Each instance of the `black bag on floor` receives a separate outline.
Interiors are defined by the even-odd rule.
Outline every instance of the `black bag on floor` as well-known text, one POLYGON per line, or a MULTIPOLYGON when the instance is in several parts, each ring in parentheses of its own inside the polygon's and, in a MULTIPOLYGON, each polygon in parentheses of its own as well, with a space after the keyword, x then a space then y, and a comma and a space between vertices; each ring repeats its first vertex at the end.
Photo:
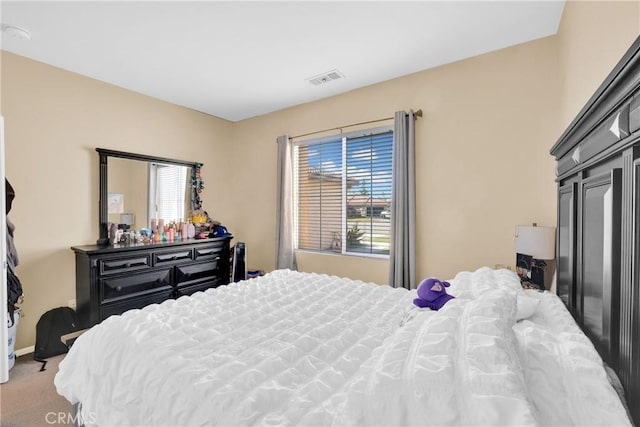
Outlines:
POLYGON ((69 307, 58 307, 45 312, 38 321, 36 327, 36 341, 34 355, 35 360, 43 363, 41 371, 45 370, 46 362, 44 359, 68 352, 68 346, 61 341, 61 336, 78 330, 76 312, 69 307))

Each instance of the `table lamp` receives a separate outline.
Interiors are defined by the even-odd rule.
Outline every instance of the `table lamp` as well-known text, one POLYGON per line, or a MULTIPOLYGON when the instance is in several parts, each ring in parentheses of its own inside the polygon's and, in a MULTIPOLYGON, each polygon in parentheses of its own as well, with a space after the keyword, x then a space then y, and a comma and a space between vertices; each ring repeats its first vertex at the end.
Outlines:
POLYGON ((523 281, 529 281, 542 289, 545 289, 544 280, 544 273, 547 266, 545 260, 550 260, 555 259, 555 237, 556 239, 555 227, 538 226, 535 222, 532 226, 516 225, 515 232, 516 270, 523 281))

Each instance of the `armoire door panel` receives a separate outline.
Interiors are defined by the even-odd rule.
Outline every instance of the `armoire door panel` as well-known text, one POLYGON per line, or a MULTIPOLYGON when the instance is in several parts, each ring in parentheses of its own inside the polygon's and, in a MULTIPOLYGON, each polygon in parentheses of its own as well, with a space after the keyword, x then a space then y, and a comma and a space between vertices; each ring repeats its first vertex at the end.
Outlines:
POLYGON ((620 185, 621 169, 614 169, 609 173, 590 178, 583 182, 581 207, 582 251, 580 259, 580 277, 582 288, 581 314, 583 327, 600 351, 609 353, 612 347, 612 340, 617 342, 618 326, 616 320, 617 312, 617 290, 619 286, 620 214, 620 185))
POLYGON ((559 188, 558 197, 558 204, 559 208, 558 215, 557 270, 557 283, 556 287, 558 295, 571 312, 575 309, 575 256, 576 198, 576 183, 571 183, 559 188))
MULTIPOLYGON (((633 253, 631 271, 632 280, 629 291, 625 296, 630 298, 631 301, 624 301, 631 312, 629 317, 623 319, 625 333, 620 337, 624 340, 621 344, 622 356, 626 358, 628 365, 625 374, 629 376, 632 389, 628 391, 629 399, 635 399, 634 402, 640 402, 640 344, 637 338, 640 334, 640 159, 633 160, 633 186, 632 190, 633 210, 633 229, 632 234, 633 236, 631 252, 633 253)), ((640 404, 636 408, 636 413, 640 416, 640 404)))

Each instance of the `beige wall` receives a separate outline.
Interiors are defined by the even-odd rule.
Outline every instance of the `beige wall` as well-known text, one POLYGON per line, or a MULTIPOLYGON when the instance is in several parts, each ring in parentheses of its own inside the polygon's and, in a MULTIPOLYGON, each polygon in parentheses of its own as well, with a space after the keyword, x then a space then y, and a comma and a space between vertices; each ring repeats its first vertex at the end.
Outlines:
MULTIPOLYGON (((330 98, 236 123, 234 127, 234 141, 241 149, 235 151, 237 194, 252 196, 237 199, 239 229, 236 235, 247 241, 250 267, 269 269, 273 267, 275 207, 275 139, 279 134, 297 135, 347 124, 391 116, 394 111, 411 108, 424 110, 424 116, 416 125, 417 187, 417 277, 434 275, 447 278, 459 271, 500 264, 514 266, 513 233, 515 224, 556 225, 556 185, 554 179, 555 163, 548 150, 637 36, 640 21, 637 2, 567 2, 558 35, 414 74, 330 98)), ((382 283, 387 281, 387 261, 310 253, 298 253, 299 270, 323 272, 382 283)))
POLYGON ((568 125, 582 108, 640 33, 640 1, 610 1, 571 1, 566 3, 558 38, 561 53, 560 61, 563 84, 562 88, 561 111, 564 124, 568 125))
MULTIPOLYGON (((418 277, 433 275, 449 278, 458 271, 499 264, 513 265, 513 226, 534 222, 554 226, 556 208, 554 163, 547 151, 638 34, 638 2, 572 2, 567 5, 558 35, 469 59, 300 106, 236 123, 231 123, 7 53, 2 51, 1 102, 5 123, 7 175, 18 193, 10 218, 16 225, 16 241, 22 262, 18 271, 25 288, 25 317, 19 326, 17 349, 34 344, 36 321, 45 310, 65 304, 75 296, 74 258, 69 246, 94 243, 97 238, 98 167, 96 146, 205 163, 202 172, 206 185, 203 195, 205 209, 234 233, 236 241, 246 241, 249 267, 270 270, 274 264, 276 136, 283 134, 293 135, 390 116, 394 111, 412 108, 425 111, 416 124, 418 235, 418 277)), ((323 272, 381 283, 387 280, 387 261, 378 259, 299 253, 300 270, 323 272)))
MULTIPOLYGON (((236 151, 236 190, 240 195, 253 194, 251 198, 239 198, 236 202, 239 229, 237 235, 247 242, 250 266, 268 269, 273 268, 273 253, 275 210, 275 138, 280 134, 296 135, 336 126, 392 116, 394 111, 411 108, 423 110, 425 116, 416 122, 418 277, 433 275, 449 278, 460 270, 473 269, 483 265, 513 264, 513 229, 516 224, 535 222, 553 225, 555 221, 555 185, 553 179, 554 162, 547 152, 559 132, 559 96, 557 44, 553 37, 533 42, 382 83, 345 94, 237 123, 234 128, 234 141, 241 149, 236 151), (251 206, 259 206, 259 216, 251 206)), ((318 271, 382 283, 387 281, 387 261, 305 253, 299 260, 299 269, 306 271, 318 271)))
POLYGON ((35 343, 35 324, 43 312, 51 308, 67 305, 68 300, 75 298, 75 263, 71 246, 95 243, 98 237, 98 157, 96 147, 154 155, 205 163, 201 173, 207 185, 203 193, 205 207, 222 220, 232 211, 223 207, 230 204, 224 193, 214 195, 214 182, 224 182, 233 170, 229 162, 216 160, 229 157, 230 150, 231 123, 211 116, 163 102, 2 51, 2 113, 5 119, 6 157, 6 173, 17 193, 9 218, 16 224, 16 244, 21 260, 18 272, 24 287, 25 300, 22 306, 26 315, 20 323, 16 345, 18 349, 35 343))

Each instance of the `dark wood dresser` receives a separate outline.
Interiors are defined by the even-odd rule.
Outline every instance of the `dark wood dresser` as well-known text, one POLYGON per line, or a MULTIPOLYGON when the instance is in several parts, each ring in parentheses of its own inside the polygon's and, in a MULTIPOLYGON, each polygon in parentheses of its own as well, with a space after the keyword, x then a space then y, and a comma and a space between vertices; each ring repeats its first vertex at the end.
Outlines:
POLYGON ((120 314, 129 309, 141 308, 147 305, 229 283, 230 277, 230 237, 160 243, 102 246, 93 245, 72 247, 76 257, 76 299, 78 320, 82 328, 88 328, 115 314, 120 314))

